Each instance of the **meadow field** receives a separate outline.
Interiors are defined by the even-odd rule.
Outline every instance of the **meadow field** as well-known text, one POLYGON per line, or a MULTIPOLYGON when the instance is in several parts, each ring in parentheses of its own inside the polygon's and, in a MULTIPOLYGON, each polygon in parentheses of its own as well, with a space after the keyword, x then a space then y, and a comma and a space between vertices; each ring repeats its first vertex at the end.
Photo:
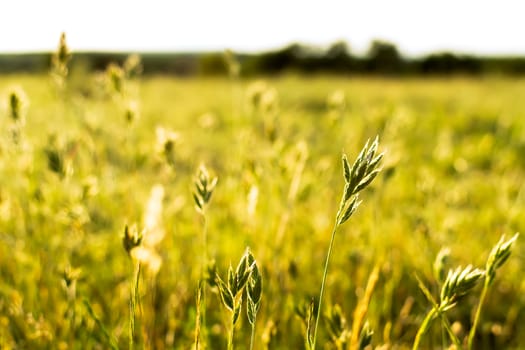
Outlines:
POLYGON ((5 75, 0 77, 0 343, 1 349, 306 349, 317 339, 317 349, 440 349, 444 348, 517 349, 525 348, 525 285, 523 237, 514 234, 525 229, 525 80, 499 77, 389 78, 284 75, 264 78, 184 78, 145 76, 115 66, 102 74, 71 73, 66 81, 58 82, 48 75, 5 75), (345 224, 336 224, 341 197, 360 162, 353 163, 368 139, 363 162, 377 161, 378 170, 358 195, 362 203, 345 224), (325 262, 335 224, 335 233, 316 336, 315 326, 325 262), (468 337, 481 304, 476 333, 468 337))

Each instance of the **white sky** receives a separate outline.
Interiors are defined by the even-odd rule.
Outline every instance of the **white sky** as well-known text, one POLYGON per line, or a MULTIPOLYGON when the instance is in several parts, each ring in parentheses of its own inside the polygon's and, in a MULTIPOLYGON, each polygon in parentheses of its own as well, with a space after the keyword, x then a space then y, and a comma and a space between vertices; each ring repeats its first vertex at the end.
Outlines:
POLYGON ((0 0, 0 52, 50 51, 55 49, 61 32, 66 31, 68 43, 72 50, 167 51, 221 50, 227 48, 237 51, 254 51, 278 48, 295 41, 325 46, 336 40, 346 40, 353 52, 364 53, 372 39, 384 39, 395 43, 403 54, 414 56, 436 51, 449 50, 466 53, 487 54, 525 54, 525 0, 519 0, 319 0, 267 0, 263 1, 241 0, 93 0, 89 1, 69 0, 0 0))

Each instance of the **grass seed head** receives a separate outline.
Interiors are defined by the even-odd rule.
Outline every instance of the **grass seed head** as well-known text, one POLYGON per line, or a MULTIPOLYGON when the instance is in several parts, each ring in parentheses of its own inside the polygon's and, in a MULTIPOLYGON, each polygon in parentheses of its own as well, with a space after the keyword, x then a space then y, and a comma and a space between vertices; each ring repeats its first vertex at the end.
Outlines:
POLYGON ((129 100, 131 101, 127 101, 125 108, 125 119, 128 124, 132 123, 139 118, 140 114, 139 103, 135 100, 129 100))
POLYGON ((217 284, 219 291, 220 297, 223 304, 228 310, 233 311, 234 307, 234 296, 228 285, 222 280, 218 274, 216 274, 215 280, 217 284))
POLYGON ((240 261, 236 269, 235 274, 236 286, 238 290, 239 290, 243 289, 246 285, 250 276, 251 268, 250 263, 248 258, 250 254, 249 250, 248 248, 243 256, 242 256, 240 261))
POLYGON ((62 278, 66 286, 68 287, 75 283, 79 278, 81 274, 81 272, 80 268, 74 268, 70 266, 72 265, 66 265, 62 273, 62 278))
POLYGON ((9 93, 8 100, 8 112, 9 116, 13 122, 19 124, 23 124, 25 119, 26 110, 28 105, 28 100, 24 91, 20 88, 15 88, 9 93))
POLYGON ((454 270, 449 270, 447 277, 442 287, 440 297, 440 307, 444 310, 454 306, 458 299, 471 291, 485 274, 483 270, 471 267, 473 265, 469 265, 464 268, 459 267, 454 270))
POLYGON ((342 311, 340 305, 336 304, 327 312, 326 319, 328 327, 328 331, 330 336, 332 340, 336 345, 338 349, 349 341, 351 332, 348 327, 348 323, 346 318, 342 311))
POLYGON ((446 247, 441 249, 440 250, 437 255, 433 266, 434 274, 435 278, 440 282, 438 283, 442 283, 445 281, 446 275, 446 267, 450 259, 450 248, 446 247))
POLYGON ((504 234, 492 250, 489 256, 486 264, 487 278, 487 283, 492 284, 495 278, 496 272, 508 259, 510 256, 514 242, 518 239, 519 233, 516 233, 513 237, 506 241, 504 234))
POLYGON ((358 193, 367 187, 375 178, 381 170, 378 167, 383 157, 383 153, 376 155, 378 144, 377 136, 372 143, 368 140, 351 167, 346 154, 342 155, 343 173, 345 183, 343 195, 337 217, 337 225, 341 225, 349 219, 362 201, 358 201, 358 193))
POLYGON ((71 53, 66 40, 66 34, 63 32, 60 37, 59 44, 57 50, 53 56, 54 64, 57 65, 67 66, 67 65, 71 58, 71 53))
POLYGON ((107 77, 111 90, 118 94, 123 94, 124 86, 124 81, 125 73, 123 69, 116 64, 112 63, 108 65, 106 72, 107 77))
POLYGON ((374 333, 367 320, 364 325, 361 331, 359 339, 359 350, 363 350, 368 347, 371 343, 373 334, 374 333))
POLYGON ((251 269, 249 278, 247 284, 247 294, 248 298, 247 303, 247 314, 250 324, 254 325, 255 323, 257 313, 260 307, 262 296, 262 277, 259 271, 256 261, 251 262, 251 269))
POLYGON ((156 143, 155 148, 157 153, 164 158, 169 165, 173 165, 175 161, 175 155, 176 147, 180 141, 180 134, 172 130, 162 127, 158 126, 156 129, 156 143))
POLYGON ((224 51, 223 58, 229 74, 231 78, 235 78, 239 77, 241 68, 241 66, 235 55, 230 49, 224 51))
POLYGON ((143 238, 143 234, 137 230, 137 229, 136 225, 132 225, 130 228, 127 224, 124 229, 123 242, 123 246, 127 253, 131 255, 132 248, 133 249, 137 247, 141 244, 143 238))
POLYGON ((218 179, 219 178, 210 176, 205 166, 201 165, 198 171, 195 182, 195 191, 193 192, 193 196, 195 203, 197 211, 204 212, 205 208, 211 199, 211 197, 216 186, 218 179))
POLYGON ((141 75, 143 71, 143 67, 142 65, 140 56, 137 54, 133 54, 128 56, 123 65, 123 70, 127 79, 132 79, 136 78, 141 75))
POLYGON ((57 49, 52 56, 51 61, 52 68, 51 69, 51 74, 55 82, 59 88, 63 88, 69 71, 68 69, 68 65, 71 58, 71 53, 66 41, 66 37, 65 33, 61 33, 59 44, 57 49))

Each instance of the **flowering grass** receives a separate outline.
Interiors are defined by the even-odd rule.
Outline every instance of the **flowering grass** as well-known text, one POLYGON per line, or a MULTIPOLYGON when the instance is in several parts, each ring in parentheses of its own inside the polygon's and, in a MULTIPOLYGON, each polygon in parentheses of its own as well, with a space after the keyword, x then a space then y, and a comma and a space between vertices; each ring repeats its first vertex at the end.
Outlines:
MULTIPOLYGON (((525 106, 522 81, 495 78, 411 80, 289 76, 267 79, 262 83, 235 76, 236 98, 232 100, 232 79, 144 77, 123 73, 119 95, 106 72, 83 76, 71 65, 58 94, 48 75, 36 76, 13 75, 0 77, 0 168, 4 180, 0 188, 0 317, 0 348, 55 348, 88 349, 133 347, 139 349, 189 349, 195 342, 196 323, 203 314, 196 309, 205 307, 205 343, 208 349, 225 349, 229 337, 233 348, 274 349, 300 349, 305 347, 305 329, 312 331, 318 313, 317 348, 338 348, 336 344, 410 349, 432 305, 420 288, 416 275, 437 300, 447 276, 459 266, 475 266, 486 271, 490 255, 497 272, 484 296, 479 318, 474 322, 486 278, 480 281, 445 314, 454 336, 465 349, 472 328, 473 349, 522 348, 525 340, 519 326, 524 323, 523 244, 518 236, 508 257, 503 249, 490 252, 501 236, 523 231, 525 202, 525 106), (342 185, 341 153, 353 160, 366 141, 380 135, 381 171, 360 195, 362 204, 338 230, 320 310, 318 297, 334 214, 338 212, 342 185), (257 271, 263 282, 259 300, 255 275, 236 296, 242 300, 242 313, 231 328, 232 313, 222 305, 219 290, 208 283, 216 273, 226 282, 229 264, 236 265, 248 245, 257 261, 257 271), (206 254, 203 250, 203 216, 195 210, 196 171, 202 163, 218 177, 206 216, 206 254), (13 121, 9 110, 11 91, 23 91, 23 125, 13 121), (136 222, 138 231, 128 229, 130 253, 136 242, 140 247, 133 256, 123 249, 123 228, 136 222), (146 213, 153 196, 157 204, 156 225, 151 224, 146 213), (151 232, 163 232, 162 239, 153 245, 151 232), (17 144, 11 135, 15 123, 21 136, 17 144), (438 252, 447 246, 450 251, 437 261, 438 252), (142 232, 142 241, 134 240, 135 232, 142 232), (205 254, 210 264, 202 267, 205 254), (140 273, 134 268, 140 259, 140 273)), ((442 319, 432 317, 433 322, 420 337, 420 348, 443 348, 442 319)), ((137 61, 118 65, 123 72, 136 70, 137 61)), ((445 346, 454 343, 445 328, 445 346)), ((505 249, 508 238, 498 245, 505 249)))

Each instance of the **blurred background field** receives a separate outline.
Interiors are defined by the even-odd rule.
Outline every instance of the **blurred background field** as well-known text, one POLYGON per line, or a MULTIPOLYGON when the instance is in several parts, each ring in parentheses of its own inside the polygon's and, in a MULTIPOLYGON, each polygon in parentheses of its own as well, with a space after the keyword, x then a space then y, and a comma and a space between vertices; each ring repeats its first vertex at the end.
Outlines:
MULTIPOLYGON (((147 226, 152 214, 160 242, 151 243, 151 255, 141 277, 136 347, 156 349, 188 349, 193 345, 196 319, 196 298, 202 263, 202 217, 195 210, 192 195, 196 171, 202 163, 219 180, 206 215, 209 254, 223 276, 230 262, 234 267, 248 245, 262 270, 264 284, 262 304, 257 320, 256 349, 295 349, 304 348, 304 324, 299 311, 318 295, 324 259, 343 184, 341 158, 342 151, 354 159, 365 141, 378 135, 385 155, 382 173, 362 196, 363 203, 351 220, 338 233, 327 282, 326 311, 338 303, 349 324, 374 265, 380 266, 379 278, 366 317, 373 331, 373 348, 409 349, 429 305, 417 284, 416 273, 436 296, 440 291, 432 270, 435 258, 441 248, 450 247, 450 267, 471 264, 483 268, 489 252, 503 233, 509 237, 525 228, 525 115, 524 80, 496 75, 412 78, 285 74, 265 77, 214 76, 189 78, 140 75, 123 79, 120 93, 111 73, 87 74, 72 67, 65 87, 59 90, 47 74, 7 74, 0 78, 2 108, 0 164, 3 179, 0 192, 0 343, 4 349, 103 349, 128 345, 129 293, 133 265, 121 242, 125 225, 147 226), (9 116, 8 95, 15 88, 22 92, 23 122, 15 122, 9 116), (161 207, 153 214, 146 208, 154 197, 161 207)), ((524 248, 519 238, 512 256, 499 273, 486 303, 476 340, 476 349, 523 348, 525 341, 521 326, 525 320, 524 248)), ((209 349, 226 348, 226 319, 217 292, 208 287, 205 325, 209 349)), ((460 339, 467 336, 480 287, 448 315, 460 339)), ((248 348, 250 329, 243 315, 234 338, 238 349, 248 348)), ((423 340, 424 348, 441 348, 441 329, 437 323, 423 340)), ((320 348, 333 349, 324 317, 320 325, 320 348)))

